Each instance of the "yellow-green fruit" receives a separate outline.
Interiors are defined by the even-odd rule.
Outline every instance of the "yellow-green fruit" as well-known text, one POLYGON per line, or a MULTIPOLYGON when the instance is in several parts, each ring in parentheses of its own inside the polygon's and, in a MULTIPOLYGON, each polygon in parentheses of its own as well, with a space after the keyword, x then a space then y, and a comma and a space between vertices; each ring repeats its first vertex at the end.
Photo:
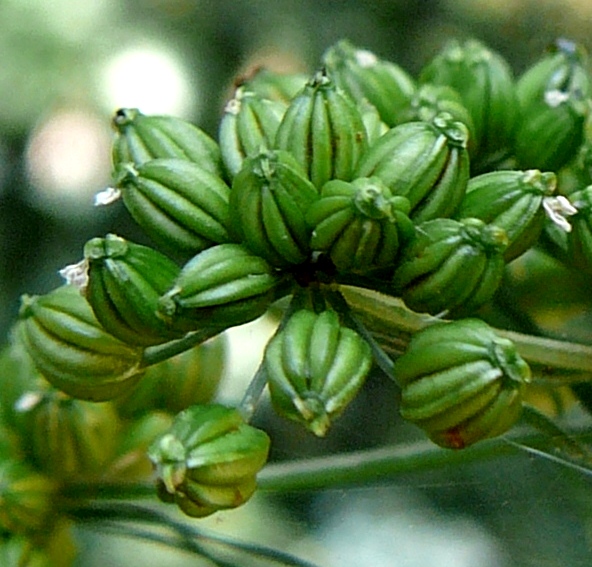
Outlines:
POLYGON ((118 417, 112 405, 108 403, 98 404, 72 398, 50 387, 25 393, 17 402, 19 414, 17 428, 23 440, 25 450, 31 462, 46 475, 59 481, 89 479, 101 475, 104 465, 113 458, 120 425, 118 417))
POLYGON ((67 285, 41 296, 23 296, 18 328, 18 335, 39 371, 50 383, 72 397, 95 401, 104 401, 115 398, 130 390, 139 379, 139 367, 143 350, 138 347, 129 346, 105 331, 97 320, 89 304, 74 286, 67 285))
POLYGON ((403 418, 421 427, 435 443, 447 448, 460 449, 484 439, 500 435, 509 429, 519 418, 522 406, 522 393, 531 375, 529 367, 517 352, 512 342, 499 336, 483 321, 476 319, 463 319, 455 322, 435 324, 420 331, 413 336, 407 350, 395 363, 393 374, 401 386, 401 402, 400 411, 403 418))
POLYGON ((46 476, 35 471, 25 462, 12 459, 5 459, 0 462, 0 528, 13 533, 28 533, 49 529, 51 525, 50 519, 55 517, 56 484, 46 476))
POLYGON ((250 498, 256 487, 256 475, 266 462, 269 449, 270 441, 266 433, 245 423, 236 409, 216 404, 193 406, 177 415, 170 429, 156 440, 150 448, 148 454, 156 469, 158 477, 157 484, 159 497, 166 502, 174 502, 188 515, 195 517, 207 516, 217 511, 240 506, 250 498))

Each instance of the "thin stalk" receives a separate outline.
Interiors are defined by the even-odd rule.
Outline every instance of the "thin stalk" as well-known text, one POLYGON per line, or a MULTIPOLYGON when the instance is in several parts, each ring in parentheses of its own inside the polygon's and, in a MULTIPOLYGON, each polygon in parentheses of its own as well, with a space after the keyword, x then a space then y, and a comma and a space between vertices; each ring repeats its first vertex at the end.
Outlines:
POLYGON ((364 325, 352 313, 347 302, 339 291, 329 291, 327 294, 328 300, 333 307, 343 318, 345 323, 354 329, 364 338, 371 348, 374 359, 376 363, 386 376, 398 385, 396 378, 393 372, 394 364, 391 358, 385 352, 364 325))
POLYGON ((143 368, 162 362, 202 343, 226 330, 226 327, 210 327, 198 330, 189 333, 180 339, 171 341, 164 344, 146 348, 143 355, 141 366, 143 368))
POLYGON ((95 503, 71 508, 68 512, 71 517, 86 524, 95 525, 121 523, 125 525, 129 523, 143 523, 166 528, 177 534, 191 551, 222 565, 231 566, 235 563, 221 563, 210 550, 204 547, 204 545, 221 547, 239 551, 249 556, 270 560, 292 567, 316 567, 313 563, 299 559, 290 554, 258 544, 250 543, 239 540, 223 535, 196 528, 182 521, 175 520, 163 513, 148 507, 133 504, 117 502, 107 502, 105 503, 95 503))
MULTIPOLYGON (((515 455, 519 452, 502 437, 481 442, 469 448, 457 451, 443 449, 429 442, 424 442, 407 445, 395 445, 320 457, 268 464, 258 475, 258 484, 261 489, 277 491, 313 490, 360 485, 387 480, 392 480, 402 475, 445 468, 450 466, 484 461, 501 457, 515 455)), ((107 483, 87 484, 68 484, 63 493, 75 504, 87 498, 96 500, 107 499, 144 498, 155 494, 154 486, 150 484, 121 485, 107 483)), ((522 433, 507 438, 520 445, 542 447, 549 444, 540 434, 522 433)))
MULTIPOLYGON (((430 325, 443 320, 423 314, 418 314, 406 308, 401 300, 364 289, 347 287, 342 291, 350 307, 379 342, 389 353, 400 353, 404 349, 412 334, 430 325)), ((592 380, 592 346, 499 329, 495 329, 496 333, 513 341, 520 355, 529 363, 551 369, 572 371, 582 373, 582 379, 592 380)), ((556 384, 563 383, 563 376, 559 374, 555 375, 551 374, 546 378, 556 384)), ((569 374, 566 380, 571 381, 569 374)))
MULTIPOLYGON (((260 398, 267 384, 268 378, 265 366, 264 359, 260 364, 243 397, 237 409, 247 423, 250 421, 255 411, 260 398)), ((304 307, 309 296, 309 291, 298 287, 291 299, 289 304, 271 340, 280 332, 281 332, 294 312, 304 307)))

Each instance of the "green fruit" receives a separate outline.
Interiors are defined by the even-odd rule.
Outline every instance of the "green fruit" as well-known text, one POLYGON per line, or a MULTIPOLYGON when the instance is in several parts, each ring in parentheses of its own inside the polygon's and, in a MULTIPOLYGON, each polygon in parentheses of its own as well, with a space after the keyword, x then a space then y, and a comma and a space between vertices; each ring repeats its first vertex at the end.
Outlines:
POLYGON ((499 435, 508 430, 520 417, 523 388, 530 379, 530 369, 517 352, 512 342, 498 336, 486 323, 476 319, 464 319, 450 323, 441 323, 425 328, 414 335, 405 353, 395 362, 394 374, 401 386, 401 414, 403 418, 421 427, 435 443, 443 447, 457 449, 466 447, 481 440, 499 435))
POLYGON ((318 191, 307 178, 305 173, 297 162, 289 153, 279 150, 264 151, 245 161, 243 167, 233 180, 230 202, 230 220, 237 238, 258 255, 264 258, 274 266, 283 267, 304 262, 309 256, 310 230, 305 221, 305 214, 310 205, 318 199, 318 191))
POLYGON ((553 194, 557 185, 556 175, 551 172, 542 173, 536 169, 526 171, 499 171, 487 173, 471 178, 468 184, 466 193, 455 216, 460 219, 470 217, 478 218, 485 222, 502 228, 506 233, 509 243, 503 258, 508 262, 521 255, 537 241, 543 228, 546 216, 543 204, 546 198, 553 194))
POLYGON ((331 79, 353 99, 359 103, 366 98, 378 111, 383 122, 392 127, 405 121, 404 116, 410 104, 415 88, 413 79, 400 67, 393 63, 379 58, 371 51, 357 48, 346 40, 341 40, 327 50, 323 56, 323 63, 331 79))
POLYGON ((196 163, 202 168, 216 175, 221 175, 222 169, 220 150, 216 142, 202 130, 187 121, 171 116, 160 116, 144 115, 137 109, 124 108, 117 111, 112 121, 113 126, 117 133, 113 143, 112 156, 115 169, 123 163, 132 163, 136 166, 157 158, 178 158, 196 163))
POLYGON ((246 158, 251 157, 268 148, 272 147, 278 127, 287 107, 286 104, 266 99, 255 93, 249 91, 240 86, 235 93, 235 97, 226 104, 219 128, 219 137, 222 156, 228 174, 232 179, 240 171, 246 158))
POLYGON ((194 254, 214 244, 228 242, 230 238, 228 232, 228 204, 230 189, 222 179, 196 164, 176 158, 164 158, 152 160, 136 167, 131 164, 121 164, 116 173, 116 185, 120 190, 126 207, 134 219, 154 242, 167 249, 182 254, 194 254))
POLYGON ((193 406, 177 415, 170 429, 156 440, 150 447, 148 454, 156 469, 158 477, 159 495, 165 502, 174 502, 187 514, 194 517, 203 517, 220 510, 240 506, 250 498, 256 487, 256 475, 266 462, 270 443, 268 436, 262 431, 247 425, 235 409, 216 404, 203 406, 193 406))
POLYGON ((130 390, 140 378, 139 369, 143 349, 125 344, 105 331, 95 317, 89 304, 74 286, 63 286, 43 296, 23 296, 18 331, 19 337, 40 373, 53 385, 72 397, 95 401, 103 401, 112 399, 130 390))
POLYGON ((409 109, 405 116, 405 122, 419 121, 430 122, 439 114, 443 112, 450 114, 453 120, 462 123, 467 127, 468 135, 467 148, 471 156, 474 156, 476 149, 476 133, 474 124, 470 113, 464 105, 461 97, 455 89, 445 85, 435 85, 427 83, 419 87, 411 100, 409 109))
POLYGON ((23 440, 25 449, 30 460, 37 468, 49 477, 59 481, 95 478, 101 473, 104 466, 114 455, 116 441, 119 430, 119 422, 113 407, 107 403, 98 404, 74 399, 52 388, 46 388, 28 392, 18 401, 18 418, 17 429, 23 440))
POLYGON ((320 199, 308 209, 307 220, 313 229, 311 244, 313 250, 327 253, 338 270, 342 272, 367 272, 374 269, 380 269, 393 266, 400 248, 414 236, 414 227, 408 216, 410 205, 407 198, 393 195, 387 186, 378 177, 357 179, 351 182, 336 180, 330 181, 323 186, 320 199))
POLYGON ((365 126, 359 109, 349 97, 339 89, 326 74, 319 72, 308 82, 304 88, 291 102, 278 129, 276 137, 276 148, 290 152, 302 167, 313 184, 320 189, 324 183, 332 179, 351 180, 360 156, 367 149, 367 138, 365 126))
POLYGON ((222 244, 210 248, 198 254, 183 267, 173 287, 161 298, 159 307, 161 315, 175 324, 176 319, 186 321, 192 326, 188 330, 210 327, 221 327, 226 328, 248 322, 257 318, 263 314, 274 299, 273 293, 281 278, 264 259, 255 255, 245 247, 238 244, 222 244))
POLYGON ((354 331, 341 325, 337 314, 333 311, 325 311, 319 314, 306 310, 299 310, 292 315, 283 329, 269 342, 264 355, 265 369, 267 373, 272 404, 277 413, 302 424, 317 436, 324 436, 335 419, 353 399, 363 384, 371 368, 372 358, 370 347, 363 338, 354 331))
POLYGON ((589 113, 589 98, 592 93, 592 84, 589 74, 587 56, 582 48, 566 40, 560 40, 552 48, 547 55, 527 70, 519 79, 516 90, 521 112, 521 117, 515 138, 514 150, 519 167, 556 171, 573 159, 583 141, 585 120, 589 113))
POLYGON ((476 40, 468 40, 463 43, 453 40, 423 68, 420 75, 420 82, 448 86, 457 91, 473 122, 477 151, 471 166, 477 171, 482 171, 491 163, 497 162, 507 154, 511 146, 513 133, 517 119, 517 104, 514 81, 510 67, 501 56, 476 40))
POLYGON ((470 218, 457 221, 450 219, 436 219, 416 226, 417 237, 404 252, 393 276, 393 288, 409 308, 418 312, 425 312, 435 315, 446 311, 449 315, 457 316, 471 313, 491 298, 500 283, 505 265, 503 255, 509 241, 504 230, 493 225, 488 225, 477 219, 470 218))
POLYGON ((410 217, 416 222, 421 222, 435 218, 450 216, 457 208, 464 195, 469 176, 469 159, 466 147, 468 132, 465 125, 456 121, 447 113, 438 114, 431 122, 409 122, 391 129, 374 143, 362 157, 356 171, 355 177, 379 177, 394 195, 407 197, 411 205, 410 217))
POLYGON ((0 529, 17 534, 25 534, 43 530, 47 531, 50 526, 52 515, 55 519, 55 510, 56 486, 54 482, 45 476, 31 469, 29 465, 21 460, 3 459, 0 463, 0 529))
POLYGON ((181 336, 185 334, 168 326, 162 318, 157 315, 158 300, 172 285, 181 270, 175 263, 162 254, 148 247, 133 243, 113 234, 109 234, 104 238, 94 238, 87 242, 84 248, 84 255, 88 265, 88 281, 84 293, 100 323, 112 335, 129 344, 143 346, 159 344, 181 336))

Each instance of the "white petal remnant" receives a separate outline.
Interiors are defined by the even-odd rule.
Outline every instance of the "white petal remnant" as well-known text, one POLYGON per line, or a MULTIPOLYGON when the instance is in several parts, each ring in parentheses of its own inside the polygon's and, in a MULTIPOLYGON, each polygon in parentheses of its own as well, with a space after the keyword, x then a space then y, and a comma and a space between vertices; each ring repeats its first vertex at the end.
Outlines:
POLYGON ((560 228, 566 232, 571 232, 572 227, 566 217, 576 214, 578 211, 565 196, 558 196, 552 197, 548 196, 543 198, 543 206, 546 213, 550 220, 560 228))
POLYGON ((378 63, 378 59, 376 55, 372 52, 367 50, 360 49, 355 52, 356 62, 363 68, 369 68, 374 66, 378 63))
POLYGON ((121 197, 121 192, 119 188, 109 187, 95 194, 94 201, 94 206, 101 206, 108 205, 116 201, 121 197))
POLYGON ((555 108, 568 101, 570 97, 569 93, 555 89, 544 92, 544 98, 545 102, 550 108, 555 108))
POLYGON ((68 265, 59 271, 60 276, 63 277, 68 285, 72 285, 78 288, 83 293, 88 283, 88 269, 89 267, 87 259, 84 259, 75 264, 68 265))

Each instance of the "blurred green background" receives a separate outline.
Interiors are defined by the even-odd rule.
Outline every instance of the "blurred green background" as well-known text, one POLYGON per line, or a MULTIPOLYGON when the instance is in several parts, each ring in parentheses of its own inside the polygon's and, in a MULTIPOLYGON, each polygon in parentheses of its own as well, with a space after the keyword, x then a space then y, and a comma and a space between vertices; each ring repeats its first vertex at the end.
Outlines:
MULTIPOLYGON (((266 64, 279 69, 312 71, 327 47, 343 36, 416 74, 449 38, 476 36, 507 58, 517 75, 557 37, 568 37, 591 49, 592 3, 588 0, 377 0, 373 2, 343 0, 0 0, 0 343, 17 312, 21 293, 44 293, 62 283, 56 270, 80 259, 82 247, 88 238, 112 231, 128 238, 143 239, 120 205, 94 209, 92 195, 110 184, 110 118, 118 107, 137 107, 146 113, 172 114, 191 120, 215 137, 219 117, 237 76, 256 64, 266 64)), ((493 465, 472 466, 405 479, 389 486, 274 498, 258 497, 243 510, 218 516, 207 525, 284 548, 327 567, 474 567, 586 567, 592 563, 592 486, 586 476, 525 456, 493 465)), ((260 421, 275 430, 276 458, 292 458, 327 451, 347 450, 406 437, 385 400, 395 396, 379 375, 370 380, 363 393, 326 442, 311 441, 295 429, 261 412, 260 421)), ((187 557, 111 537, 106 548, 102 539, 81 533, 83 554, 78 565, 186 565, 187 557)))

